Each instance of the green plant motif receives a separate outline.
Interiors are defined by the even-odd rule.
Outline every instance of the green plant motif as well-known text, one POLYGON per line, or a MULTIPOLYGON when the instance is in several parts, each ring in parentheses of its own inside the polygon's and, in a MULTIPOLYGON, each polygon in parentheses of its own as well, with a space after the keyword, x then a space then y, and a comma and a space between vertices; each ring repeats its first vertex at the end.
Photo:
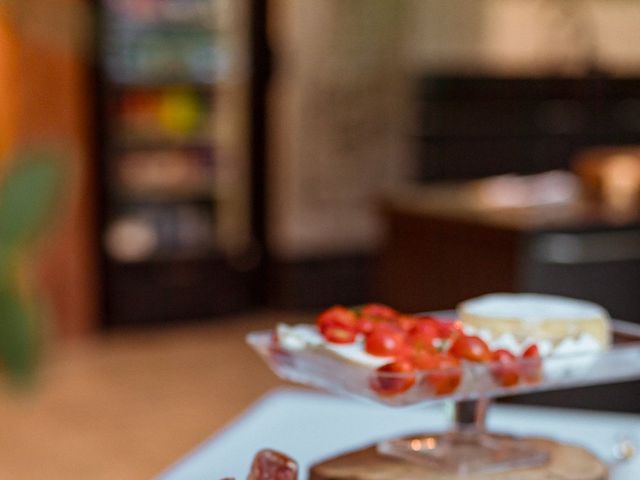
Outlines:
POLYGON ((38 323, 40 319, 40 307, 34 295, 25 286, 20 274, 37 240, 51 223, 60 194, 63 175, 60 160, 53 154, 45 150, 23 152, 10 164, 13 165, 0 184, 0 362, 11 380, 17 383, 25 383, 31 378, 37 363, 40 342, 38 323))

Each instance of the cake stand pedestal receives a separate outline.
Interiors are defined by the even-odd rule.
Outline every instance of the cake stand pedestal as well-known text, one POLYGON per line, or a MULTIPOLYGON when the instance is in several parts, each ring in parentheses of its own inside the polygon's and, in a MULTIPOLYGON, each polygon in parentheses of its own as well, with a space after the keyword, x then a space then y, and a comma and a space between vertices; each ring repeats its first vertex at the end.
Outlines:
POLYGON ((474 473, 493 473, 503 471, 512 471, 519 468, 531 468, 545 465, 549 460, 549 454, 546 449, 541 449, 533 442, 528 439, 487 431, 485 423, 490 399, 485 397, 475 400, 459 400, 454 403, 452 427, 447 431, 435 433, 424 433, 381 441, 377 446, 378 453, 435 470, 444 471, 460 475, 474 473))
POLYGON ((380 454, 375 445, 361 450, 350 452, 314 465, 310 471, 310 480, 514 480, 547 480, 551 478, 578 480, 606 480, 608 476, 607 467, 592 454, 583 448, 546 439, 530 438, 526 439, 539 450, 547 453, 549 460, 543 466, 508 471, 488 473, 471 473, 461 474, 431 469, 427 466, 411 463, 380 454))

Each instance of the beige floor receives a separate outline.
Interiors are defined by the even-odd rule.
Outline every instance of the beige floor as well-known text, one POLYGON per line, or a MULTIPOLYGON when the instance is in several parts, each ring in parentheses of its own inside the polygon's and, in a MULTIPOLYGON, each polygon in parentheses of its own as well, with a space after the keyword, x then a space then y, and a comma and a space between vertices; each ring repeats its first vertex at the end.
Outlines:
MULTIPOLYGON (((119 333, 95 339, 54 346, 46 357, 38 384, 31 392, 16 394, 5 387, 0 398, 0 479, 138 480, 151 478, 223 426, 266 391, 281 384, 244 343, 244 334, 253 329, 269 327, 284 317, 272 313, 241 317, 188 327, 119 333)), ((283 320, 293 322, 307 319, 290 315, 283 320)))

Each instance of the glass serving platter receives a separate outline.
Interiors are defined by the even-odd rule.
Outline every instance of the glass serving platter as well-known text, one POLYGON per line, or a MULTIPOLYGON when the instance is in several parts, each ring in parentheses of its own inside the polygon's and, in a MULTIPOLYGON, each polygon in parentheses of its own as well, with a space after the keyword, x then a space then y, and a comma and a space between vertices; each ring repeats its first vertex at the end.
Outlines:
POLYGON ((286 350, 279 345, 273 330, 252 332, 247 337, 247 341, 279 377, 289 381, 396 407, 420 405, 438 401, 449 400, 455 402, 453 424, 449 432, 425 433, 382 441, 377 446, 380 453, 423 465, 427 468, 456 472, 460 474, 498 471, 543 465, 548 459, 548 453, 537 449, 526 438, 490 433, 485 428, 486 411, 491 399, 502 396, 511 396, 533 392, 634 380, 640 378, 640 325, 613 319, 612 324, 613 345, 605 351, 543 357, 542 362, 536 359, 517 359, 515 365, 521 373, 519 383, 510 387, 501 386, 496 373, 501 368, 499 364, 462 362, 457 368, 418 371, 410 373, 380 373, 374 369, 352 363, 318 349, 286 350), (411 387, 392 395, 381 395, 374 387, 375 382, 404 382, 411 387), (447 393, 438 394, 442 379, 460 378, 456 390, 446 389, 447 393))

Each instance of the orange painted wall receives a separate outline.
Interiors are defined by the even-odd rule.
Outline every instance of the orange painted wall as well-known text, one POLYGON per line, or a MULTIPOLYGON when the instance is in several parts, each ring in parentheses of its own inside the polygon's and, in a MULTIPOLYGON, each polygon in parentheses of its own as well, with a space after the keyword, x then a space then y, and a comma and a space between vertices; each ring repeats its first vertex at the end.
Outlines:
POLYGON ((0 108, 0 175, 6 166, 7 154, 13 146, 16 138, 18 102, 17 97, 11 90, 17 85, 19 44, 16 31, 11 22, 7 6, 0 4, 0 104, 3 108, 0 108))
POLYGON ((64 160, 67 164, 68 177, 65 185, 66 195, 56 226, 44 243, 37 268, 38 277, 51 304, 57 330, 65 335, 83 334, 94 329, 97 321, 95 239, 94 207, 91 180, 93 175, 89 141, 91 109, 87 78, 88 51, 83 53, 76 41, 78 33, 64 30, 68 25, 80 25, 86 13, 84 0, 19 0, 11 13, 4 6, 0 11, 0 121, 0 173, 6 166, 10 152, 21 146, 50 144, 63 153, 64 160), (56 20, 63 22, 56 31, 56 20))

